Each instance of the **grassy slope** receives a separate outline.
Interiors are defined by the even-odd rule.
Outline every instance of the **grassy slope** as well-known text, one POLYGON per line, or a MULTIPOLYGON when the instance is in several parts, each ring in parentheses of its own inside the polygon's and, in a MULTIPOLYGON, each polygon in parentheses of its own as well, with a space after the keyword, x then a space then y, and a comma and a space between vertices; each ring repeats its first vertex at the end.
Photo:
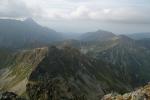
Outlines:
POLYGON ((1 70, 3 70, 3 72, 1 72, 0 81, 0 89, 3 90, 13 91, 17 93, 21 94, 25 91, 25 87, 27 82, 28 77, 34 68, 35 67, 39 64, 39 62, 43 59, 47 52, 47 48, 40 48, 42 49, 27 50, 12 54, 12 56, 10 57, 5 58, 5 61, 7 61, 2 63, 4 64, 0 64, 4 66, 3 67, 1 70))

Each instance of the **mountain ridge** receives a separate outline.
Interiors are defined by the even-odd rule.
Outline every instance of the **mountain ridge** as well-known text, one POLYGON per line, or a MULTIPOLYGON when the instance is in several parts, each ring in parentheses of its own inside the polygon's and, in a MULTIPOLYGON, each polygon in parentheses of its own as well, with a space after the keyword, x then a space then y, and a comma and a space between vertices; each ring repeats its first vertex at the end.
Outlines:
POLYGON ((145 39, 146 38, 150 38, 150 32, 142 32, 144 33, 139 33, 127 34, 127 36, 133 39, 138 40, 145 39))
POLYGON ((114 33, 107 31, 102 30, 98 30, 94 32, 89 32, 85 33, 79 37, 79 40, 84 41, 105 41, 106 39, 106 41, 110 39, 111 39, 111 38, 116 36, 114 33))
POLYGON ((0 19, 0 47, 3 48, 15 48, 13 49, 32 47, 37 47, 44 46, 54 41, 60 41, 62 38, 61 34, 51 29, 41 26, 34 21, 29 19, 28 19, 24 21, 15 20, 5 19, 0 19))
MULTIPOLYGON (((50 91, 51 88, 51 83, 55 82, 57 83, 53 86, 66 87, 64 88, 60 88, 55 91, 57 91, 61 93, 59 94, 54 94, 60 98, 63 96, 67 98, 74 98, 74 96, 82 96, 82 94, 90 100, 90 98, 94 100, 99 98, 99 96, 102 97, 105 93, 109 93, 111 90, 122 91, 127 91, 131 89, 130 85, 124 81, 123 83, 118 74, 111 71, 113 70, 118 71, 110 64, 106 63, 102 61, 98 61, 88 57, 85 55, 80 53, 80 51, 74 48, 70 47, 66 47, 60 48, 53 46, 52 47, 40 49, 30 50, 21 51, 19 54, 15 55, 11 61, 16 62, 14 63, 10 63, 10 65, 6 65, 9 67, 5 67, 6 72, 5 70, 1 75, 0 80, 6 81, 4 85, 0 82, 1 89, 19 94, 25 93, 33 99, 34 98, 30 95, 33 95, 37 98, 42 98, 35 94, 39 86, 40 89, 45 88, 42 93, 41 91, 41 96, 44 96, 44 98, 47 98, 43 95, 50 95, 45 93, 47 92, 45 91, 50 91), (50 87, 44 88, 49 85, 50 85, 50 87), (109 74, 105 73, 109 71, 109 74), (68 88, 69 90, 71 92, 68 92, 68 88), (113 78, 115 78, 116 77, 115 81, 113 78), (65 92, 61 92, 59 91, 63 91, 65 92)), ((3 70, 5 69, 0 69, 3 70)))

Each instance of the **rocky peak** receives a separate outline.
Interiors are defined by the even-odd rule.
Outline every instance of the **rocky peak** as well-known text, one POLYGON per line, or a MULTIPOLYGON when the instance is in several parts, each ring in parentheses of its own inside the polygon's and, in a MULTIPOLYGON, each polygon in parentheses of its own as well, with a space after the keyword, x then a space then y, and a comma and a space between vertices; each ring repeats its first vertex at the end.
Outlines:
POLYGON ((149 84, 147 85, 146 85, 142 87, 141 87, 138 89, 134 91, 127 93, 123 94, 123 95, 115 93, 111 93, 104 96, 101 100, 150 100, 150 84, 149 84))

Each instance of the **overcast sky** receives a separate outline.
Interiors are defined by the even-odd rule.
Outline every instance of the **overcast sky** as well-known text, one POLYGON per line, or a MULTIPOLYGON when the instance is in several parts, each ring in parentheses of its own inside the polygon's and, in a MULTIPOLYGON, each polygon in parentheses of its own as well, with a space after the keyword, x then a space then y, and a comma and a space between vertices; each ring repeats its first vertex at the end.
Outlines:
POLYGON ((150 32, 150 0, 0 0, 0 18, 13 18, 18 19, 22 18, 31 17, 39 23, 45 26, 47 26, 56 30, 56 31, 76 33, 74 32, 82 32, 93 31, 99 29, 101 29, 111 31, 118 34, 123 33, 147 32, 150 32))

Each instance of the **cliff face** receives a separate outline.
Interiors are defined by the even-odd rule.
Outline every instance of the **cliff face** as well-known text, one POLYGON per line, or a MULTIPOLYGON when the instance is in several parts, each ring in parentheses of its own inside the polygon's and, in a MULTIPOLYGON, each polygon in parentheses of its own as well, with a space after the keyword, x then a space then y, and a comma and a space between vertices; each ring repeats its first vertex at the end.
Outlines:
POLYGON ((132 92, 123 94, 123 95, 115 93, 108 94, 104 96, 101 100, 150 100, 150 84, 149 84, 147 85, 146 85, 132 92))

